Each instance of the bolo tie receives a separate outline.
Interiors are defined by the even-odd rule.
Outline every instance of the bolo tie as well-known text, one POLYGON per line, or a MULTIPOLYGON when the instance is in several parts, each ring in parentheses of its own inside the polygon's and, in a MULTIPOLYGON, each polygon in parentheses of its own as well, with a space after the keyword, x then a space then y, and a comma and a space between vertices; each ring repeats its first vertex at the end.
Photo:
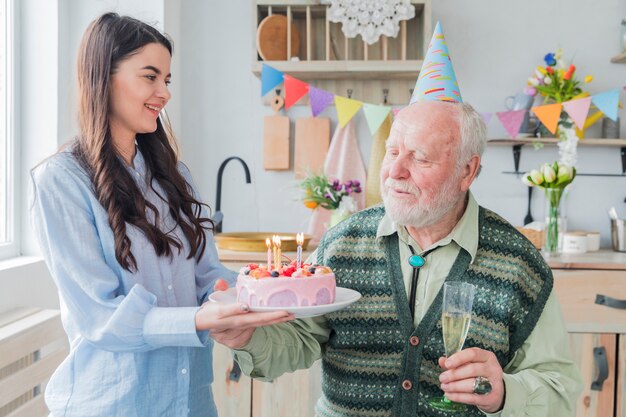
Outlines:
POLYGON ((433 248, 425 252, 421 255, 417 255, 411 245, 408 245, 410 250, 412 254, 408 259, 408 263, 413 269, 410 291, 409 304, 411 316, 414 321, 415 315, 415 307, 417 286, 420 269, 425 265, 426 260, 426 256, 437 248, 433 248))

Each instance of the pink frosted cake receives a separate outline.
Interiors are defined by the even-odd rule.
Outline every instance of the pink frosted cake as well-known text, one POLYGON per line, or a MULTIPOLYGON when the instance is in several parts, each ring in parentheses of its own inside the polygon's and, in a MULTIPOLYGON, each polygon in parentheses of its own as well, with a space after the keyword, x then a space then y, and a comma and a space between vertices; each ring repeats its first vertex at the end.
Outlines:
POLYGON ((300 307, 321 305, 333 303, 335 299, 336 283, 334 274, 330 268, 322 266, 303 264, 301 268, 297 269, 294 262, 289 265, 283 265, 277 270, 268 271, 266 265, 249 264, 241 270, 236 282, 237 301, 248 304, 253 307, 300 307))

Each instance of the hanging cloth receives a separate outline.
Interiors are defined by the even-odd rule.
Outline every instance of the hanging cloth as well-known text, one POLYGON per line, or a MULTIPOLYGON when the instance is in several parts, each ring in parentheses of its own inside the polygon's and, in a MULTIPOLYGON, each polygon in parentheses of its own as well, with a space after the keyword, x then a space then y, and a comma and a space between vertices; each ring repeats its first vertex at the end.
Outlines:
MULTIPOLYGON (((365 185, 367 176, 365 167, 358 144, 355 131, 354 120, 351 120, 346 126, 342 127, 338 126, 333 136, 324 165, 324 173, 331 178, 338 178, 341 182, 345 182, 349 180, 357 180, 365 185)), ((313 235, 312 239, 314 243, 319 242, 330 221, 331 211, 322 208, 318 208, 314 210, 309 223, 308 234, 313 235)), ((354 193, 351 195, 355 201, 358 210, 365 208, 365 193, 354 193)))
POLYGON ((382 202, 380 191, 380 171, 383 159, 386 152, 386 141, 389 135, 392 123, 391 112, 390 112, 374 135, 367 172, 368 174, 365 190, 366 195, 365 208, 382 202))

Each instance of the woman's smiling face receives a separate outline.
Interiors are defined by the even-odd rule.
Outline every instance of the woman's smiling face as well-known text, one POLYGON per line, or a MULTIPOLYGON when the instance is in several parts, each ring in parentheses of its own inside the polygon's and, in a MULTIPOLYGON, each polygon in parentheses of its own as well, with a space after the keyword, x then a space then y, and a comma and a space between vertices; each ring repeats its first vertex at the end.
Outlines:
POLYGON ((115 141, 134 139, 136 134, 154 132, 157 128, 157 119, 160 112, 171 97, 168 87, 170 80, 171 55, 163 45, 156 43, 150 43, 118 64, 112 75, 110 97, 111 108, 109 117, 111 134, 115 141))

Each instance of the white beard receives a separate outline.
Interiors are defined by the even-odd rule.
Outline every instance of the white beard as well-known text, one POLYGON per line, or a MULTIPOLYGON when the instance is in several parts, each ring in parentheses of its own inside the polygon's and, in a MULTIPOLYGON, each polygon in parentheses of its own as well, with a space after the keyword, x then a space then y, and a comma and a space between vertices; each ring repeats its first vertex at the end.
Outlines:
POLYGON ((454 186, 457 182, 456 179, 446 181, 440 190, 430 201, 425 201, 422 195, 422 201, 418 203, 420 196, 420 191, 411 184, 405 181, 399 181, 388 178, 381 185, 381 192, 386 212, 393 222, 400 225, 421 228, 430 226, 435 224, 443 218, 456 204, 460 197, 459 192, 454 190, 454 186), (416 202, 411 202, 394 198, 390 195, 389 190, 390 187, 412 194, 415 198, 416 202))

